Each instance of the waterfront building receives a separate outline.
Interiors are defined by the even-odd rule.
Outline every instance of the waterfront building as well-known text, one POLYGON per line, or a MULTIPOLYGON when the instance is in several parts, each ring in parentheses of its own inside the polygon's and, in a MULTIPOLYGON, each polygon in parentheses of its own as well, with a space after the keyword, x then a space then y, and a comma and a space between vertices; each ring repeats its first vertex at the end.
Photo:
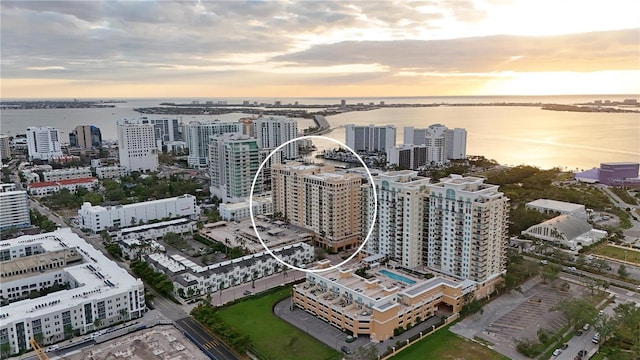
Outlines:
POLYGON ((430 164, 427 158, 427 146, 425 145, 404 144, 386 149, 386 157, 388 165, 395 165, 402 169, 418 170, 430 164))
MULTIPOLYGON (((261 117, 252 121, 253 131, 260 149, 274 149, 290 140, 297 138, 298 134, 297 121, 293 119, 268 117, 268 118, 261 117)), ((284 146, 280 151, 284 159, 294 159, 298 158, 298 146, 297 142, 292 142, 284 146)))
POLYGON ((65 180, 61 180, 29 183, 28 188, 29 195, 36 196, 47 196, 58 192, 63 189, 67 189, 70 193, 75 193, 80 186, 90 191, 96 186, 98 185, 98 179, 91 177, 88 178, 78 178, 65 180))
MULTIPOLYGON (((257 140, 241 134, 223 134, 211 136, 209 147, 209 170, 211 181, 210 193, 227 202, 239 202, 245 200, 251 193, 251 186, 254 178, 260 165, 260 155, 257 140)), ((261 184, 256 184, 255 193, 261 192, 261 184)))
POLYGON ((368 253, 383 255, 390 259, 407 268, 416 268, 422 264, 423 247, 427 240, 427 232, 425 228, 426 215, 424 211, 425 206, 424 202, 429 193, 430 178, 418 177, 418 172, 406 170, 383 173, 373 177, 377 196, 377 219, 373 219, 373 214, 372 210, 375 205, 373 198, 373 188, 366 192, 368 206, 365 210, 363 231, 367 231, 374 222, 373 232, 364 248, 368 253))
POLYGON ((220 134, 233 133, 242 134, 243 125, 238 122, 203 122, 193 121, 184 126, 183 135, 186 146, 189 150, 188 161, 188 165, 192 167, 205 168, 208 166, 209 154, 209 144, 211 136, 220 134))
POLYGON ((364 126, 349 124, 345 125, 345 133, 346 137, 345 144, 356 152, 360 151, 369 152, 384 152, 389 148, 394 147, 396 143, 396 128, 392 125, 376 126, 372 125, 364 126))
POLYGON ((467 133, 465 129, 459 128, 449 129, 445 126, 440 124, 435 124, 425 128, 404 127, 404 145, 423 145, 427 146, 427 162, 436 165, 441 165, 446 163, 453 159, 462 159, 466 158, 466 151, 467 133))
POLYGON ((102 139, 101 132, 99 128, 93 125, 78 125, 69 134, 69 147, 78 147, 82 149, 87 149, 98 148, 102 147, 102 139))
POLYGON ((137 171, 142 172, 155 172, 158 168, 158 152, 155 139, 155 129, 153 125, 149 124, 138 124, 124 120, 117 125, 118 131, 118 144, 120 165, 126 168, 127 172, 137 171))
POLYGON ((178 118, 151 118, 148 116, 141 116, 137 121, 141 124, 149 124, 153 125, 156 142, 156 145, 159 150, 162 150, 166 143, 175 142, 180 140, 180 136, 178 118))
POLYGON ((88 178, 92 177, 91 169, 87 167, 88 168, 75 168, 57 169, 43 172, 43 181, 48 182, 63 180, 77 179, 84 178, 88 178))
POLYGON ((123 166, 103 166, 99 167, 96 167, 95 172, 96 170, 96 176, 100 179, 117 179, 127 174, 127 169, 123 166))
POLYGON ((638 178, 639 172, 640 164, 636 162, 609 162, 605 163, 601 163, 598 175, 598 179, 601 184, 610 185, 623 185, 624 180, 638 178))
POLYGON ((105 207, 101 206, 93 206, 87 202, 82 205, 78 212, 79 225, 96 233, 104 230, 115 228, 119 229, 144 223, 154 220, 168 219, 182 217, 196 218, 199 214, 200 210, 196 203, 196 199, 193 195, 185 194, 180 196, 176 197, 122 205, 105 207))
POLYGON ((503 193, 498 191, 499 185, 484 184, 482 178, 453 175, 429 186, 429 196, 425 203, 427 240, 423 246, 424 262, 429 268, 451 275, 480 282, 497 281, 506 270, 506 251, 508 243, 509 207, 509 200, 503 193))
POLYGON ((1 279, 1 295, 3 302, 8 302, 0 312, 0 346, 8 348, 11 354, 30 350, 29 339, 35 339, 41 345, 47 345, 67 339, 76 332, 83 334, 124 321, 141 317, 145 311, 144 284, 75 234, 67 227, 50 233, 22 236, 16 239, 0 242, 1 279), (51 292, 44 297, 38 296, 41 290, 57 289, 61 290, 51 292))
POLYGON ((60 133, 59 129, 48 126, 42 127, 31 126, 33 127, 27 127, 27 146, 29 158, 30 161, 35 160, 50 160, 55 157, 61 157, 63 154, 61 148, 60 133))
POLYGON ((273 210, 275 215, 284 218, 292 224, 304 227, 314 231, 318 235, 316 239, 320 246, 335 251, 347 250, 357 246, 363 240, 361 219, 362 213, 362 177, 357 174, 344 174, 335 172, 334 167, 326 166, 305 165, 295 162, 285 164, 273 164, 271 171, 273 210))
MULTIPOLYGON (((236 203, 223 203, 219 204, 219 214, 223 220, 232 221, 237 221, 249 218, 251 214, 250 212, 249 199, 244 200, 244 201, 236 203)), ((261 197, 254 196, 253 201, 253 216, 262 215, 271 215, 273 212, 273 204, 271 196, 259 196, 261 197)))
POLYGON ((4 230, 10 228, 18 228, 29 227, 31 224, 30 218, 28 196, 26 191, 15 189, 15 184, 11 183, 0 183, 0 230, 4 230))

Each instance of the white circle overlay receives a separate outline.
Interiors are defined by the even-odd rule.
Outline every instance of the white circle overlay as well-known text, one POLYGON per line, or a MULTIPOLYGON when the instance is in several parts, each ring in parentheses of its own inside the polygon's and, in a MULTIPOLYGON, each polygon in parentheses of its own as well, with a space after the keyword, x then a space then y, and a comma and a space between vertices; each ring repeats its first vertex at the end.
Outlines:
POLYGON ((275 148, 263 161, 258 169, 256 174, 253 179, 250 192, 249 201, 249 207, 251 220, 253 228, 261 244, 271 256, 284 265, 295 270, 311 273, 330 271, 341 267, 355 257, 364 247, 371 236, 377 220, 377 208, 378 204, 377 197, 377 193, 374 180, 369 169, 363 160, 353 149, 339 141, 325 136, 315 135, 306 135, 289 140, 275 148), (256 182, 264 166, 272 156, 275 153, 291 143, 303 139, 319 139, 331 141, 347 149, 355 155, 362 164, 366 171, 370 181, 373 190, 374 206, 373 220, 367 234, 366 238, 355 252, 341 263, 322 269, 305 269, 297 267, 286 262, 274 254, 266 245, 261 237, 256 225, 253 210, 253 194, 256 182))

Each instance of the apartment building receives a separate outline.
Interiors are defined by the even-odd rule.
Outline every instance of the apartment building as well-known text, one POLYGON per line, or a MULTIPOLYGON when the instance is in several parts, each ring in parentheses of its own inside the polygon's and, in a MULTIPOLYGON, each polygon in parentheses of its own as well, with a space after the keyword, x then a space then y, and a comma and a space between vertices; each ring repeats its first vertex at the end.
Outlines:
POLYGON ((81 125, 74 127, 76 128, 69 133, 69 147, 78 147, 82 149, 100 148, 102 145, 102 138, 100 129, 98 127, 91 125, 81 125))
POLYGON ((193 121, 183 127, 183 135, 186 146, 189 150, 188 161, 188 165, 192 167, 205 168, 208 166, 209 156, 209 145, 211 136, 228 133, 242 134, 243 126, 240 122, 203 122, 193 121))
POLYGON ((11 145, 10 140, 8 135, 4 135, 0 134, 0 163, 1 165, 1 160, 10 159, 12 155, 11 152, 11 145))
MULTIPOLYGON (((249 218, 251 217, 249 200, 248 199, 244 201, 236 203, 221 203, 219 206, 219 214, 223 220, 233 221, 237 221, 249 218)), ((273 204, 271 196, 261 196, 252 198, 253 206, 253 216, 262 215, 271 215, 273 212, 273 204)))
POLYGON ((424 265, 444 273, 479 282, 497 280, 506 270, 506 249, 508 244, 509 200, 503 193, 498 191, 499 185, 484 184, 482 178, 451 175, 451 177, 442 179, 439 183, 430 185, 428 198, 425 202, 425 210, 428 220, 425 224, 427 235, 427 242, 423 245, 424 265))
POLYGON ((30 218, 28 196, 26 191, 20 190, 15 190, 15 184, 11 183, 0 183, 0 230, 11 228, 19 228, 28 227, 31 225, 30 218))
POLYGON ((85 228, 97 233, 103 230, 114 228, 119 229, 144 223, 154 220, 169 218, 187 217, 194 218, 198 216, 200 212, 199 208, 196 204, 196 198, 192 195, 186 194, 181 196, 123 205, 103 207, 104 206, 92 206, 89 202, 84 203, 78 211, 78 215, 79 223, 85 228))
POLYGON ((273 164, 271 172, 273 208, 274 214, 282 217, 292 224, 307 228, 315 232, 320 246, 337 251, 349 249, 358 246, 359 242, 363 240, 361 219, 362 213, 362 177, 357 174, 348 174, 338 173, 330 166, 305 165, 295 162, 285 164, 273 164))
MULTIPOLYGON (((253 121, 252 126, 253 133, 257 140, 258 145, 260 149, 274 149, 287 142, 298 137, 298 132, 297 121, 293 119, 268 117, 261 117, 253 121)), ((281 149, 283 159, 296 159, 298 156, 298 144, 292 141, 281 149)))
POLYGON ((89 178, 93 176, 90 168, 75 168, 59 169, 47 171, 43 173, 43 181, 47 182, 51 182, 60 180, 64 180, 85 178, 89 178))
MULTIPOLYGON (((252 183, 260 165, 260 155, 257 140, 244 135, 235 134, 212 135, 209 145, 209 170, 211 181, 210 193, 214 195, 226 202, 242 202, 250 196, 252 183)), ((258 194, 261 190, 261 183, 257 183, 254 192, 258 194)))
POLYGON ((153 172, 158 170, 158 151, 155 139, 155 129, 153 125, 149 124, 140 124, 124 120, 117 125, 118 133, 118 145, 120 165, 126 168, 128 173, 133 171, 146 172, 153 172))
MULTIPOLYGON (((175 294, 201 294, 210 293, 274 274, 284 269, 285 266, 265 251, 257 253, 207 266, 201 266, 178 254, 170 255, 159 253, 154 253, 143 256, 143 260, 150 264, 155 270, 165 273, 174 283, 175 294)), ((310 263, 314 257, 314 248, 304 243, 298 243, 273 249, 273 254, 288 264, 299 266, 310 263)))
POLYGON ((415 268, 422 265, 422 255, 427 236, 424 225, 426 218, 424 210, 424 201, 429 192, 430 178, 418 177, 418 172, 405 170, 383 173, 373 177, 377 196, 377 219, 373 219, 373 214, 371 210, 375 206, 373 189, 368 186, 365 201, 368 205, 364 212, 365 228, 366 232, 374 222, 373 232, 364 248, 368 253, 383 255, 408 268, 415 268))
POLYGON ((345 127, 345 133, 346 137, 345 144, 353 150, 357 152, 359 151, 372 152, 380 152, 384 153, 389 148, 396 146, 396 127, 391 125, 379 126, 370 125, 363 126, 348 124, 345 127))
POLYGON ((99 179, 119 179, 119 178, 127 175, 127 169, 123 166, 105 166, 101 167, 98 167, 95 169, 96 175, 99 179))
POLYGON ((404 144, 386 149, 386 157, 388 165, 395 165, 402 169, 417 170, 426 166, 430 165, 427 155, 427 146, 425 145, 404 144))
POLYGON ((34 196, 47 196, 58 192, 63 189, 68 189, 71 193, 75 193, 80 186, 88 190, 91 190, 98 185, 98 179, 91 177, 87 178, 82 178, 44 182, 34 182, 28 184, 28 194, 34 196))
POLYGON ((165 252, 165 247, 155 241, 161 239, 168 233, 172 233, 180 235, 191 235, 195 229, 195 222, 187 218, 181 218, 161 222, 148 224, 125 228, 110 232, 113 241, 119 245, 124 255, 133 258, 141 254, 152 252, 165 252))
POLYGON ((141 317, 145 311, 144 286, 141 280, 134 278, 120 267, 67 228, 63 228, 49 233, 23 236, 9 241, 0 241, 0 259, 2 266, 0 292, 3 301, 10 302, 0 309, 0 346, 8 348, 11 354, 31 349, 29 339, 33 338, 42 346, 62 341, 77 332, 84 334, 117 322, 141 317), (61 288, 65 290, 51 292, 44 297, 37 296, 41 289, 61 288))
POLYGON ((404 127, 404 144, 411 145, 423 145, 427 147, 427 162, 437 165, 441 165, 446 163, 453 159, 466 159, 466 151, 467 133, 465 129, 459 128, 450 129, 441 124, 434 124, 426 128, 404 127))
POLYGON ((33 126, 31 127, 27 127, 26 133, 27 137, 26 137, 29 160, 31 161, 36 159, 41 160, 50 160, 55 157, 61 157, 63 154, 61 148, 60 132, 59 129, 48 126, 44 127, 39 127, 33 126))

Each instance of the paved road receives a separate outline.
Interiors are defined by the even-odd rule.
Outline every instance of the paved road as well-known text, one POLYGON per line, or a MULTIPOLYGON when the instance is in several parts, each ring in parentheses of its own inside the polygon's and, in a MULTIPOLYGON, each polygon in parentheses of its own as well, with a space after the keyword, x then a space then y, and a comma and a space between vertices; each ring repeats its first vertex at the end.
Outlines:
MULTIPOLYGON (((639 217, 636 211, 640 206, 628 204, 623 201, 615 194, 609 190, 608 186, 604 185, 595 185, 599 188, 607 195, 611 198, 612 202, 618 207, 626 211, 627 208, 631 208, 631 215, 637 218, 639 217)), ((625 241, 630 243, 638 241, 640 238, 640 221, 634 220, 632 216, 630 219, 632 226, 632 228, 624 230, 623 232, 625 235, 625 241)))
POLYGON ((179 328, 199 346, 203 352, 212 358, 218 360, 237 360, 238 358, 234 354, 223 342, 213 335, 199 323, 190 317, 185 317, 187 318, 180 319, 175 322, 177 327, 179 328))

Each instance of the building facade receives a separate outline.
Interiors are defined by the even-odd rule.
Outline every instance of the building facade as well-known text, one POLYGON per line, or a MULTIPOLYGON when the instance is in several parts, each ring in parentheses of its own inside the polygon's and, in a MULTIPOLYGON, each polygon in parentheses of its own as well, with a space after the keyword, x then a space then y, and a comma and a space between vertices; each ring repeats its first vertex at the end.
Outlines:
POLYGON ((113 228, 121 229, 126 227, 138 225, 154 220, 158 220, 166 218, 188 217, 193 218, 198 217, 200 210, 196 203, 196 198, 192 195, 186 194, 176 197, 124 205, 104 207, 100 206, 93 206, 87 202, 82 205, 78 212, 79 223, 85 228, 89 229, 95 233, 113 228))
POLYGON ((69 168, 65 169, 59 169, 43 172, 43 181, 47 182, 51 182, 61 180, 68 180, 73 179, 88 178, 92 177, 92 173, 90 168, 69 168))
POLYGON ((140 279, 134 278, 120 267, 67 228, 50 233, 23 236, 9 241, 0 242, 0 257, 2 264, 0 295, 9 304, 2 306, 0 326, 0 346, 8 348, 11 354, 30 350, 29 340, 33 338, 42 346, 68 339, 75 331, 84 334, 119 322, 141 317, 145 311, 144 285, 140 279), (57 288, 64 290, 51 292, 44 297, 36 296, 41 289, 57 288))
MULTIPOLYGON (((209 170, 211 181, 210 193, 227 202, 238 202, 243 201, 249 197, 251 193, 251 185, 260 165, 260 155, 257 140, 244 135, 235 134, 212 135, 209 146, 209 170)), ((254 192, 259 194, 262 184, 257 183, 254 192)))
POLYGON ((65 180, 60 180, 49 182, 36 182, 28 184, 28 189, 29 195, 36 196, 47 196, 58 192, 65 188, 74 194, 80 186, 88 190, 91 190, 98 185, 98 180, 95 178, 89 177, 91 178, 81 178, 65 180))
POLYGON ((390 165, 395 165, 402 169, 418 170, 430 164, 427 158, 427 149, 426 145, 403 144, 403 145, 391 147, 386 150, 387 162, 390 165))
POLYGON ((208 166, 209 154, 209 144, 211 136, 228 133, 233 133, 242 134, 242 124, 238 122, 203 122, 193 121, 184 126, 183 135, 186 146, 189 150, 188 161, 188 165, 192 167, 205 168, 208 166))
POLYGON ((128 172, 136 171, 143 172, 153 172, 158 170, 158 152, 155 139, 155 129, 153 125, 149 124, 138 124, 126 121, 122 121, 117 125, 118 131, 118 145, 120 165, 126 168, 128 172))
POLYGON ((98 148, 102 147, 102 138, 100 129, 98 127, 91 125, 79 125, 73 130, 69 134, 69 143, 70 147, 78 147, 82 149, 87 149, 98 148))
MULTIPOLYGON (((219 214, 223 220, 232 221, 238 221, 244 219, 250 218, 251 215, 250 210, 249 201, 248 199, 244 201, 236 203, 221 203, 219 206, 219 214)), ((273 212, 273 204, 271 196, 253 197, 253 216, 262 215, 271 215, 273 212)))
POLYGON ((28 227, 31 225, 30 218, 28 196, 26 191, 20 190, 15 190, 15 184, 11 183, 5 184, 0 182, 0 230, 4 230, 10 228, 19 228, 28 227))
POLYGON ((96 175, 99 179, 117 179, 127 175, 127 169, 122 166, 105 166, 103 167, 98 167, 95 169, 96 175))
POLYGON ((327 166, 304 165, 295 163, 273 165, 271 171, 273 208, 274 214, 287 220, 292 224, 304 227, 314 231, 318 235, 317 240, 320 246, 337 251, 349 249, 358 246, 359 242, 363 240, 361 219, 362 215, 362 177, 357 174, 344 174, 336 173, 333 167, 327 166))
POLYGON ((427 146, 427 161, 435 165, 441 165, 446 163, 453 159, 466 159, 466 151, 467 133, 465 129, 461 128, 448 129, 446 126, 439 124, 434 124, 426 128, 404 127, 404 144, 423 145, 427 146))
POLYGON ((500 192, 497 185, 484 184, 482 178, 453 175, 429 186, 429 196, 425 204, 425 210, 428 215, 428 220, 425 224, 427 235, 427 241, 423 246, 425 266, 455 276, 480 282, 496 279, 506 271, 506 251, 508 243, 509 207, 509 199, 500 192))
MULTIPOLYGON (((260 149, 274 149, 290 140, 297 138, 298 132, 297 121, 292 119, 282 118, 275 118, 271 117, 267 118, 260 117, 252 122, 254 136, 256 137, 258 145, 260 149)), ((281 150, 283 159, 294 159, 298 158, 298 145, 295 141, 286 145, 281 150)))
POLYGON ((366 202, 368 206, 365 212, 365 228, 366 232, 375 222, 372 234, 365 247, 368 253, 383 255, 408 268, 415 268, 423 264, 422 258, 423 248, 427 238, 427 233, 424 225, 425 221, 424 202, 429 192, 430 179, 418 176, 418 172, 405 170, 384 173, 373 177, 377 195, 377 219, 373 219, 373 215, 371 211, 375 205, 373 198, 373 191, 369 186, 366 202))
POLYGON ((12 155, 11 152, 11 143, 8 135, 0 135, 0 160, 3 160, 10 159, 12 155))
POLYGON ((612 185, 616 184, 619 185, 623 180, 628 179, 638 178, 640 165, 639 163, 629 162, 611 162, 607 163, 601 163, 598 175, 599 182, 606 185, 612 185))
POLYGON ((345 133, 346 137, 345 144, 356 152, 361 151, 373 153, 374 152, 385 152, 389 148, 396 146, 396 127, 391 125, 379 126, 370 125, 364 126, 349 124, 345 126, 345 133))
POLYGON ((29 158, 30 161, 37 159, 40 160, 50 160, 55 157, 61 157, 63 154, 61 148, 60 131, 56 128, 48 126, 44 127, 27 127, 27 146, 29 158))

